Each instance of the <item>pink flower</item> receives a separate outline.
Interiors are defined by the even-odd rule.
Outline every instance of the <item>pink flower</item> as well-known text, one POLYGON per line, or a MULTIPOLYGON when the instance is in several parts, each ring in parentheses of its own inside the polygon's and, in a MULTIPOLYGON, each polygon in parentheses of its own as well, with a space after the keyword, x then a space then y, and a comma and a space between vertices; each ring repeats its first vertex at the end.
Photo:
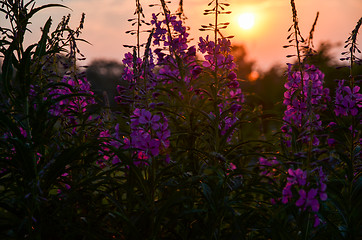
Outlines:
POLYGON ((231 170, 235 170, 237 168, 235 164, 231 163, 230 162, 229 166, 231 170))

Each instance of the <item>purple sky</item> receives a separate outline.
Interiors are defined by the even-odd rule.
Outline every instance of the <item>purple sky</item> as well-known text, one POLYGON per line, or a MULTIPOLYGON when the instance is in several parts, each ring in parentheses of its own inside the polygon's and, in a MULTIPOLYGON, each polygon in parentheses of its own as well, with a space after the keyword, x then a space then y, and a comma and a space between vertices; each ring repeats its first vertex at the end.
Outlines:
MULTIPOLYGON (((40 28, 49 16, 53 17, 54 26, 58 23, 62 16, 70 13, 72 17, 71 25, 75 27, 78 25, 82 12, 87 15, 82 37, 93 44, 92 45, 80 44, 81 51, 87 56, 86 64, 95 59, 112 59, 120 62, 127 50, 122 45, 127 44, 135 44, 135 37, 124 33, 132 28, 126 19, 134 17, 135 1, 131 0, 43 0, 37 0, 36 4, 53 3, 59 3, 70 7, 73 11, 57 8, 42 12, 33 20, 32 33, 27 36, 27 41, 31 43, 36 42, 40 37, 40 28)), ((232 43, 237 44, 241 43, 246 45, 250 59, 257 61, 256 69, 266 69, 275 63, 284 63, 288 61, 285 56, 294 53, 294 49, 282 49, 283 45, 287 44, 288 29, 292 23, 292 13, 289 0, 227 0, 232 6, 228 8, 234 13, 230 15, 224 15, 221 20, 232 23, 224 33, 228 35, 234 35, 232 43), (256 23, 254 28, 250 30, 242 30, 237 23, 237 16, 246 11, 253 12, 256 16, 256 23)), ((329 41, 333 43, 342 43, 346 40, 358 21, 362 16, 362 0, 296 0, 296 4, 301 28, 303 36, 307 36, 312 25, 317 11, 320 11, 320 15, 315 34, 315 44, 316 48, 322 41, 329 41)), ((187 19, 185 24, 191 27, 191 37, 197 40, 200 35, 205 36, 205 32, 201 34, 198 30, 202 24, 207 24, 213 20, 202 15, 203 11, 207 6, 208 0, 184 0, 184 8, 187 19)), ((149 20, 152 12, 159 11, 159 8, 148 8, 149 4, 158 3, 157 0, 141 0, 146 16, 146 20, 149 20)), ((179 0, 173 2, 170 6, 170 11, 175 11, 179 0)), ((343 51, 343 44, 334 49, 335 54, 343 51)), ((148 37, 144 33, 143 42, 148 37)), ((358 38, 361 44, 362 39, 360 34, 358 38)))

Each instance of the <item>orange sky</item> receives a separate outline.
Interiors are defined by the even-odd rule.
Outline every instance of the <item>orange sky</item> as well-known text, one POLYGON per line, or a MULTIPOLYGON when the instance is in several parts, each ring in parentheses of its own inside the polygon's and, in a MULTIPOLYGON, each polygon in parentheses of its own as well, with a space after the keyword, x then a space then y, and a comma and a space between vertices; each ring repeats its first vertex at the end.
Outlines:
MULTIPOLYGON (((73 11, 58 8, 50 11, 43 11, 33 20, 32 33, 27 36, 29 43, 37 41, 40 33, 39 29, 45 22, 50 14, 54 18, 54 26, 64 15, 70 13, 72 17, 72 25, 76 27, 83 11, 87 14, 82 37, 92 43, 92 45, 81 44, 80 48, 87 58, 86 63, 99 58, 121 61, 127 49, 123 48, 123 44, 135 44, 135 37, 124 33, 132 28, 127 20, 133 17, 135 6, 135 0, 37 0, 38 5, 48 2, 55 3, 60 3, 70 7, 73 11)), ((287 44, 288 29, 292 23, 292 13, 289 0, 225 0, 232 5, 228 8, 234 13, 222 16, 221 20, 231 22, 229 28, 224 31, 225 35, 235 35, 231 42, 235 44, 241 43, 246 45, 249 55, 249 59, 257 61, 256 70, 261 69, 265 70, 275 63, 284 64, 288 59, 284 56, 294 53, 294 49, 283 49, 283 45, 287 44), (237 23, 237 16, 245 11, 253 12, 256 16, 255 27, 250 30, 242 30, 237 23)), ((297 8, 302 34, 307 36, 315 17, 316 11, 320 12, 319 20, 315 31, 315 46, 324 41, 329 41, 333 43, 341 43, 347 39, 362 14, 362 0, 295 0, 297 8)), ((187 17, 186 24, 191 27, 191 37, 197 39, 201 34, 198 30, 201 24, 207 24, 213 20, 201 14, 207 6, 208 0, 184 0, 185 13, 187 17)), ((158 11, 159 8, 149 8, 147 4, 157 3, 157 0, 141 0, 146 16, 146 20, 150 18, 152 11, 158 11)), ((171 0, 176 4, 169 6, 172 11, 176 10, 177 1, 171 0)), ((339 53, 343 51, 343 45, 334 50, 339 53)), ((358 38, 361 45, 361 33, 358 38)), ((143 40, 148 36, 144 35, 143 40)))

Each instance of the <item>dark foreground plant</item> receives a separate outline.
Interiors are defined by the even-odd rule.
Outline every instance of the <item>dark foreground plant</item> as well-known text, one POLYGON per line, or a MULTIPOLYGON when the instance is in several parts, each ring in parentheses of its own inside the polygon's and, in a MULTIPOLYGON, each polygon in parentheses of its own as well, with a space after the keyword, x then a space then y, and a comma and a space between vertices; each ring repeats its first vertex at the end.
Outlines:
POLYGON ((105 171, 101 172, 99 167, 95 164, 99 156, 98 147, 101 143, 97 138, 101 121, 100 117, 89 111, 89 106, 93 104, 95 99, 87 81, 76 68, 76 61, 82 57, 76 45, 84 23, 84 14, 76 31, 69 27, 70 16, 64 17, 52 33, 51 31, 52 19, 48 19, 42 29, 40 41, 25 48, 24 37, 33 16, 40 11, 52 7, 65 7, 59 4, 48 4, 37 7, 34 1, 7 1, 0 1, 2 15, 9 21, 10 28, 1 25, 0 53, 3 58, 0 88, 0 214, 0 239, 53 239, 106 238, 107 234, 99 230, 108 223, 102 208, 104 204, 102 196, 98 193, 109 173, 105 171))

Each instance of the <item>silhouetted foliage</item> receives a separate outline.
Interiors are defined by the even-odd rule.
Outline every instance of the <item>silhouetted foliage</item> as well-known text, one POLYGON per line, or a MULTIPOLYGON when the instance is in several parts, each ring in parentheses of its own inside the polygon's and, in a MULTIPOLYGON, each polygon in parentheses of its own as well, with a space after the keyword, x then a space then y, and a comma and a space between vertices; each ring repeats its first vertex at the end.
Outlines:
MULTIPOLYGON (((321 71, 325 74, 325 82, 326 86, 332 91, 332 97, 334 94, 334 90, 337 85, 336 80, 344 79, 350 75, 350 70, 347 63, 342 62, 337 60, 337 58, 332 54, 332 50, 341 46, 338 44, 333 44, 329 42, 324 42, 319 45, 316 53, 306 59, 305 63, 312 64, 318 66, 321 71)), ((357 75, 356 81, 360 81, 362 74, 362 65, 355 65, 353 70, 356 77, 357 75)))

